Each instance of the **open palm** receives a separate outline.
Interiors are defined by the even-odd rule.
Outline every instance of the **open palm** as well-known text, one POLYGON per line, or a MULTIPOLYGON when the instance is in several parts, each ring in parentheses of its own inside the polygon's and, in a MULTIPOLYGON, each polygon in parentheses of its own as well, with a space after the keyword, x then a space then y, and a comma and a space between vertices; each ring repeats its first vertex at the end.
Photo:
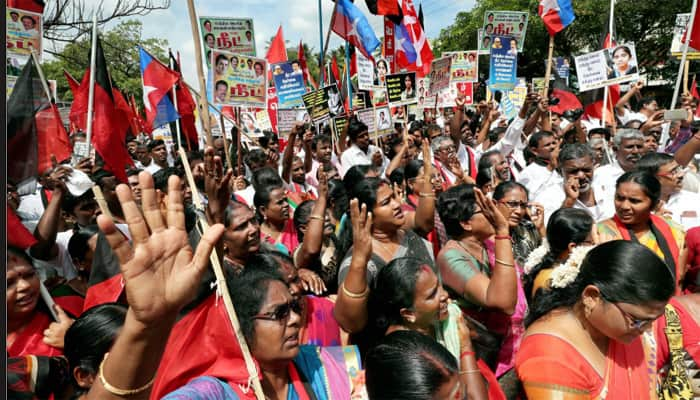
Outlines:
POLYGON ((219 224, 211 227, 204 233, 195 253, 190 247, 185 226, 184 209, 179 177, 173 176, 169 178, 168 187, 167 216, 164 220, 150 174, 143 171, 139 176, 139 184, 142 189, 142 199, 143 215, 138 208, 127 185, 118 185, 117 194, 134 243, 130 244, 116 228, 113 221, 103 215, 98 218, 99 227, 106 235, 111 247, 119 259, 129 305, 136 318, 144 324, 154 323, 163 318, 174 317, 178 311, 194 297, 202 274, 208 266, 209 256, 215 243, 219 240, 224 228, 219 224))

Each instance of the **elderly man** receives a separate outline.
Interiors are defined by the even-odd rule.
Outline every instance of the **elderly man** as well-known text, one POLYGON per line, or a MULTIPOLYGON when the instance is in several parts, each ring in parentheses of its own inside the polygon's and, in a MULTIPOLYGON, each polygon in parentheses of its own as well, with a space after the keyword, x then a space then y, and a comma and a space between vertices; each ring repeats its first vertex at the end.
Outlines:
POLYGON ((624 173, 631 171, 635 168, 637 162, 645 152, 644 145, 644 138, 640 130, 627 128, 618 130, 613 139, 613 149, 615 152, 615 158, 612 163, 603 166, 597 169, 594 175, 594 184, 601 187, 607 193, 614 197, 614 191, 617 179, 624 173))
POLYGON ((465 183, 474 183, 473 179, 466 175, 457 157, 457 151, 454 142, 450 137, 444 136, 436 136, 431 143, 431 148, 433 155, 435 169, 441 176, 444 188, 448 188, 454 185, 465 183))
POLYGON ((682 189, 685 172, 682 166, 677 163, 672 155, 663 153, 648 153, 639 160, 637 164, 637 169, 646 171, 656 176, 661 184, 661 199, 663 203, 661 207, 661 211, 666 217, 670 217, 673 221, 680 224, 687 230, 696 226, 700 226, 700 219, 698 215, 700 208, 700 194, 688 191, 682 189))
POLYGON ((532 200, 542 204, 545 210, 545 224, 551 215, 559 208, 580 208, 588 211, 596 221, 601 221, 614 216, 614 204, 609 194, 602 192, 601 188, 593 185, 594 168, 594 152, 590 147, 584 144, 575 143, 564 145, 558 156, 558 167, 563 179, 562 184, 548 186, 535 197, 531 197, 532 200))

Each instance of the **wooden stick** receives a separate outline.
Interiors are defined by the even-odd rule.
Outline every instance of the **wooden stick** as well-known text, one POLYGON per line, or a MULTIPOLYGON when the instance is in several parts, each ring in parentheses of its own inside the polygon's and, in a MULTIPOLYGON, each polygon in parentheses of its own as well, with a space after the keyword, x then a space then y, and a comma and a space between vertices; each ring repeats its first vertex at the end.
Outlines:
POLYGON ((690 61, 688 60, 687 59, 684 65, 684 73, 683 80, 684 92, 682 93, 687 93, 689 92, 688 83, 688 79, 689 67, 690 61))
MULTIPOLYGON (((240 325, 227 285, 225 276, 215 248, 211 252, 210 259, 217 283, 217 292, 221 295, 235 335, 239 343, 241 350, 252 385, 253 389, 258 400, 264 400, 265 398, 259 378, 257 369, 245 339, 241 331, 240 325)), ((191 187, 193 201, 195 205, 199 210, 203 210, 203 205, 186 155, 183 149, 179 148, 179 152, 182 160, 189 186, 191 187)), ((202 228, 203 232, 207 230, 209 226, 206 220, 202 215, 198 213, 198 221, 202 228)))
POLYGON ((93 126, 94 97, 95 75, 95 62, 96 52, 97 30, 97 13, 95 12, 93 16, 93 20, 92 43, 91 48, 90 69, 89 84, 88 105, 86 131, 86 140, 88 148, 88 154, 85 156, 89 157, 91 152, 91 141, 93 126))
MULTIPOLYGON (((241 134, 242 130, 241 130, 240 126, 236 125, 236 130, 237 136, 236 134, 237 152, 237 167, 236 171, 238 176, 242 175, 242 153, 241 134)), ((240 120, 240 108, 236 108, 236 112, 237 120, 240 120)))
POLYGON ((200 88, 200 101, 202 105, 200 115, 202 126, 205 131, 207 139, 207 145, 213 147, 213 139, 211 133, 211 123, 209 113, 208 101, 206 95, 206 86, 202 62, 202 51, 198 26, 194 4, 194 0, 187 0, 188 4, 188 8, 195 48, 195 56, 200 88))
POLYGON ((545 79, 542 97, 546 99, 548 95, 549 83, 551 72, 553 54, 554 42, 554 36, 550 35, 547 64, 545 75, 545 79))
POLYGON ((102 213, 103 214, 113 220, 113 216, 110 211, 100 187, 97 185, 93 185, 92 189, 95 199, 99 206, 102 213))

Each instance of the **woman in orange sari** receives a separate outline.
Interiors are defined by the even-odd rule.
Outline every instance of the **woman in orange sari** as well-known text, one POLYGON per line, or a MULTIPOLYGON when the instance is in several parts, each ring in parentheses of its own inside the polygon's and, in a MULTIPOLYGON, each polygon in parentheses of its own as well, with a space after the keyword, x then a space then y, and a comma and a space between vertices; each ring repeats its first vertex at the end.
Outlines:
POLYGON ((547 289, 536 294, 526 320, 527 330, 516 358, 516 367, 528 399, 596 399, 635 400, 656 399, 657 367, 657 343, 650 331, 654 321, 661 315, 674 290, 673 274, 662 260, 647 248, 637 243, 617 240, 602 244, 588 251, 583 247, 576 247, 566 263, 554 268, 547 289))
POLYGON ((651 250, 665 262, 673 272, 678 294, 679 283, 685 273, 685 234, 681 226, 652 213, 658 206, 661 193, 661 185, 657 178, 647 172, 639 171, 634 171, 623 174, 617 181, 614 203, 616 212, 613 218, 598 223, 599 238, 602 243, 612 240, 629 240, 642 244, 651 250))

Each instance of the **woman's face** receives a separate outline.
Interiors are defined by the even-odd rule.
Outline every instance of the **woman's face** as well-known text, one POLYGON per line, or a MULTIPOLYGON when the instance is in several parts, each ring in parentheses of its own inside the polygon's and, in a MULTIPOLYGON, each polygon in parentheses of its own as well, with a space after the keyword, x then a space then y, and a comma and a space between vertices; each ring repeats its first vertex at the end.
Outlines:
POLYGON ((617 68, 622 70, 627 69, 628 64, 631 57, 629 53, 623 48, 618 48, 613 55, 613 61, 617 68))
POLYGON ((495 232, 493 227, 486 217, 485 217, 481 208, 478 204, 477 206, 476 204, 474 213, 470 219, 469 218, 469 223, 472 229, 471 233, 475 236, 480 240, 484 240, 489 237, 493 235, 495 232))
POLYGON ((442 321, 448 318, 448 295, 442 286, 433 270, 427 265, 423 265, 419 273, 416 283, 412 311, 415 317, 415 325, 419 327, 427 328, 433 325, 437 321, 442 321))
POLYGON ((279 281, 271 281, 268 286, 267 294, 262 306, 254 322, 254 338, 251 348, 251 353, 260 364, 271 364, 288 362, 298 355, 299 349, 300 316, 297 305, 285 284, 279 281))
POLYGON ((649 220, 651 212, 653 208, 652 199, 647 196, 639 184, 632 182, 624 182, 619 185, 616 191, 614 202, 617 215, 625 225, 635 225, 645 223, 649 220))
POLYGON ((287 196, 285 188, 278 188, 271 191, 270 195, 270 199, 268 203, 264 208, 263 213, 267 220, 273 223, 279 223, 287 221, 290 217, 289 212, 289 205, 287 201, 287 196))
POLYGON ((373 216, 374 226, 384 231, 388 231, 393 232, 405 224, 405 216, 401 208, 401 204, 394 192, 388 184, 382 183, 377 190, 376 203, 372 211, 373 216))
POLYGON ((23 258, 8 252, 7 258, 6 279, 7 288, 6 297, 6 304, 8 315, 8 320, 23 318, 32 313, 35 309, 39 300, 40 286, 40 280, 38 275, 32 265, 23 258))
POLYGON ((377 65, 377 66, 378 75, 381 77, 387 74, 387 67, 385 63, 383 62, 379 62, 377 65))
POLYGON ((412 82, 410 77, 408 75, 405 79, 405 85, 406 89, 411 89, 412 87, 412 82))
POLYGON ((224 232, 223 239, 226 246, 226 255, 231 258, 239 260, 244 260, 251 254, 258 251, 260 246, 260 226, 252 210, 244 206, 238 206, 234 211, 230 226, 224 232))
POLYGON ((506 193, 503 198, 498 201, 497 205, 502 214, 508 218, 509 227, 512 228, 516 227, 520 223, 527 213, 527 207, 528 199, 524 191, 520 188, 514 188, 506 193))
POLYGON ((263 68, 261 64, 255 64, 255 68, 256 76, 262 76, 263 74, 263 68))
POLYGON ((641 304, 635 304, 619 302, 610 302, 599 297, 589 317, 590 324, 607 337, 622 343, 630 343, 646 331, 652 328, 653 322, 663 314, 666 302, 660 302, 654 301, 641 304))

